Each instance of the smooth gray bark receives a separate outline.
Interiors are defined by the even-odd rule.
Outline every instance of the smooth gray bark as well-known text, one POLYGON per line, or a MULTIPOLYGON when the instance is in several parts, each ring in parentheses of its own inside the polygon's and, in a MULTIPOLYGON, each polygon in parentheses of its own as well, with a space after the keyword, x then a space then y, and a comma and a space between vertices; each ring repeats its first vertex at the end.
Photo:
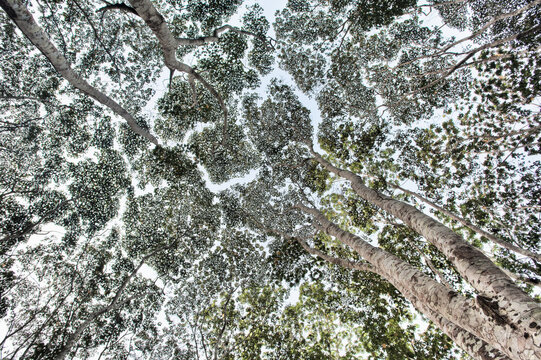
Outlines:
POLYGON ((533 338, 515 326, 503 322, 491 313, 479 307, 479 301, 468 299, 439 283, 408 263, 393 255, 381 249, 371 245, 359 237, 343 230, 329 220, 318 210, 299 204, 295 207, 310 215, 319 224, 318 228, 328 234, 335 237, 358 253, 362 258, 371 264, 374 270, 387 280, 403 294, 410 294, 434 312, 443 316, 448 320, 489 344, 511 358, 523 360, 541 359, 541 348, 534 343, 533 338))
POLYGON ((337 175, 350 181, 353 191, 365 200, 401 220, 409 227, 421 235, 443 253, 465 280, 475 288, 482 295, 496 302, 497 311, 503 321, 520 327, 529 337, 533 337, 536 344, 541 344, 541 306, 524 292, 498 267, 480 251, 446 226, 412 206, 375 191, 367 187, 359 176, 350 171, 336 167, 326 160, 318 153, 311 149, 313 156, 324 168, 337 175))
POLYGON ((50 40, 47 35, 34 20, 32 15, 20 0, 1 0, 0 3, 8 15, 23 33, 47 58, 53 66, 71 85, 97 101, 110 109, 115 113, 125 119, 132 130, 145 138, 155 145, 159 145, 158 140, 146 130, 142 128, 138 125, 136 120, 130 113, 114 100, 92 86, 78 75, 72 68, 68 61, 55 46, 50 40))

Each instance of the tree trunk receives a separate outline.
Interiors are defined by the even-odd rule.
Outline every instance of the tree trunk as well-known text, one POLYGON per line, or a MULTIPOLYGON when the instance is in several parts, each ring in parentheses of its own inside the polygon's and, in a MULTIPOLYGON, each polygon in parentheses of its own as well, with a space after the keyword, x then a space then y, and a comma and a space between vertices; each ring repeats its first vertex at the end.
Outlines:
POLYGON ((434 311, 424 304, 411 294, 405 293, 404 296, 411 301, 414 307, 423 314, 431 321, 457 345, 476 360, 510 360, 510 358, 474 335, 453 323, 440 314, 434 311))
POLYGON ((311 151, 317 161, 326 169, 350 181, 354 192, 365 200, 403 221, 406 225, 418 233, 442 252, 466 281, 478 290, 480 294, 491 299, 496 302, 495 310, 501 317, 502 321, 510 323, 521 328, 529 337, 533 337, 535 344, 541 344, 541 308, 538 303, 521 290, 510 278, 478 249, 467 242, 460 236, 444 225, 410 205, 375 191, 365 186, 361 178, 350 171, 341 169, 334 166, 312 149, 311 151))
POLYGON ((478 227, 466 220, 460 217, 438 205, 418 194, 414 192, 408 190, 396 185, 390 185, 393 187, 405 193, 413 196, 449 217, 467 227, 481 236, 485 237, 495 243, 509 250, 530 258, 535 260, 541 264, 541 255, 522 248, 497 237, 494 235, 478 227))
POLYGON ((479 338, 513 359, 527 360, 541 359, 541 348, 535 344, 532 337, 515 326, 504 321, 493 312, 488 301, 476 301, 472 299, 468 299, 448 289, 408 263, 389 253, 366 242, 359 237, 341 229, 335 224, 331 222, 318 210, 299 204, 297 208, 310 215, 321 225, 320 229, 329 235, 334 236, 343 243, 349 246, 365 260, 371 264, 375 271, 379 273, 403 294, 412 294, 416 299, 436 313, 440 314, 450 321, 479 338))

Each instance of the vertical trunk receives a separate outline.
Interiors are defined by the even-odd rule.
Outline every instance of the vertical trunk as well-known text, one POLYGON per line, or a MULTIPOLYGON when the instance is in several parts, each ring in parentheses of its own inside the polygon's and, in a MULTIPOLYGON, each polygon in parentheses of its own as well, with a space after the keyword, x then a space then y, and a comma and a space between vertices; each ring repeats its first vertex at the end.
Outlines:
POLYGON ((78 75, 71 67, 67 59, 63 56, 49 39, 47 35, 36 23, 24 4, 19 0, 1 0, 0 3, 9 16, 24 34, 48 59, 53 66, 71 85, 97 101, 110 109, 115 113, 125 119, 132 130, 136 133, 144 137, 155 145, 159 145, 157 139, 146 130, 142 128, 138 125, 136 120, 131 114, 115 101, 92 86, 78 75))
POLYGON ((410 205, 375 191, 365 186, 361 178, 352 172, 335 167, 316 152, 311 150, 314 157, 326 169, 350 181, 354 192, 365 200, 403 221, 407 226, 414 230, 439 249, 455 267, 464 279, 483 295, 496 302, 493 306, 500 316, 501 320, 519 327, 530 337, 533 337, 535 344, 541 344, 541 306, 516 286, 510 278, 478 249, 467 242, 460 236, 444 225, 410 205))
POLYGON ((534 343, 532 337, 517 328, 504 322, 500 318, 492 316, 491 312, 484 307, 482 312, 473 299, 468 299, 448 289, 406 262, 397 257, 367 243, 359 237, 341 229, 335 224, 331 222, 318 210, 297 204, 297 208, 310 215, 320 224, 323 231, 349 246, 373 266, 375 272, 379 273, 403 294, 411 294, 426 306, 455 324, 479 338, 513 359, 529 360, 534 359, 541 359, 541 348, 534 343))

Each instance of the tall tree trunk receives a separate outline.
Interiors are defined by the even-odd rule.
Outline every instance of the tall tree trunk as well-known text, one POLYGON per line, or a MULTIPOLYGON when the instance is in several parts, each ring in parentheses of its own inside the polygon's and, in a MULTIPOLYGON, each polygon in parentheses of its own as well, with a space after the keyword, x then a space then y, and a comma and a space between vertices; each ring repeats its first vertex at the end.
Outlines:
POLYGON ((26 7, 20 0, 0 0, 0 5, 12 20, 29 40, 44 54, 53 66, 71 85, 97 101, 110 109, 115 113, 125 119, 132 130, 145 138, 155 145, 159 145, 158 140, 145 129, 141 128, 137 123, 136 119, 125 109, 119 104, 109 97, 92 86, 78 75, 71 67, 70 63, 66 59, 49 39, 46 33, 39 27, 26 7))
POLYGON ((515 245, 497 237, 494 235, 478 227, 466 220, 447 210, 415 192, 408 190, 396 185, 390 185, 393 187, 405 193, 413 196, 449 217, 467 227, 481 236, 485 237, 495 243, 509 250, 530 258, 535 260, 541 264, 541 255, 515 245))
MULTIPOLYGON (((413 295, 409 292, 402 294, 412 303, 415 308, 423 314, 451 339, 457 345, 476 360, 510 360, 510 358, 474 335, 446 319, 445 317, 426 306, 413 295)), ((311 254, 329 262, 347 269, 372 272, 381 276, 375 269, 367 264, 356 263, 343 258, 334 257, 326 254, 321 251, 311 247, 303 240, 299 238, 290 236, 282 232, 270 230, 270 232, 274 232, 288 239, 298 241, 304 249, 311 254)), ((449 288, 449 285, 445 284, 444 285, 449 288)))
POLYGON ((467 242, 460 236, 444 225, 410 205, 375 191, 367 187, 359 176, 350 171, 336 167, 326 160, 318 153, 311 149, 314 158, 326 169, 350 181, 352 188, 360 197, 401 220, 409 227, 421 235, 440 250, 455 267, 464 279, 484 296, 489 298, 498 305, 493 306, 503 320, 521 328, 525 334, 534 339, 535 344, 541 344, 541 308, 538 303, 521 290, 510 278, 478 249, 467 242))
POLYGON ((422 304, 438 314, 504 353, 512 359, 526 360, 541 359, 541 348, 534 343, 533 338, 512 324, 509 324, 491 310, 490 303, 466 298, 447 288, 408 263, 389 253, 368 243, 359 237, 341 229, 335 224, 330 221, 318 210, 299 204, 295 207, 310 215, 319 223, 317 227, 329 235, 333 236, 356 251, 362 258, 371 264, 374 270, 387 280, 403 294, 411 294, 422 304))

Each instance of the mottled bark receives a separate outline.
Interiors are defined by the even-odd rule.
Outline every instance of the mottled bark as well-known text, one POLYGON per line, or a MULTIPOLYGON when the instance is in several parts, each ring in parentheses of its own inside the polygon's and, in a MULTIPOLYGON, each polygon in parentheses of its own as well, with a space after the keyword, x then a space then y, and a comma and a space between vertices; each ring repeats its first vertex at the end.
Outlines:
POLYGON ((352 188, 360 197, 401 220, 409 227, 421 235, 440 250, 454 266, 464 279, 483 295, 490 298, 497 303, 498 311, 502 320, 521 328, 528 337, 533 337, 536 344, 541 344, 541 308, 538 303, 521 290, 508 276, 479 250, 467 242, 459 235, 441 223, 408 204, 394 199, 371 189, 365 185, 360 177, 350 171, 337 168, 316 152, 311 150, 314 157, 324 168, 350 181, 352 188))
POLYGON ((310 215, 320 224, 319 228, 326 233, 337 238, 341 242, 349 246, 365 260, 371 264, 374 270, 387 280, 403 294, 410 294, 436 313, 440 314, 450 321, 479 338, 513 359, 527 360, 541 359, 541 348, 533 343, 533 338, 516 327, 500 321, 491 314, 481 310, 475 300, 466 298, 459 294, 447 288, 408 263, 389 253, 368 243, 357 236, 341 229, 335 224, 331 222, 317 210, 298 203, 297 208, 310 215))
POLYGON ((433 273, 439 278, 441 283, 447 287, 448 289, 453 290, 453 288, 447 281, 445 277, 433 263, 429 257, 424 254, 423 250, 416 246, 415 243, 406 238, 406 241, 419 252, 419 253, 433 273))
POLYGON ((136 119, 126 110, 114 100, 92 86, 77 74, 72 68, 68 61, 55 46, 50 40, 45 32, 39 27, 26 7, 20 0, 1 0, 2 7, 23 33, 48 59, 53 66, 71 85, 97 101, 110 109, 115 113, 125 119, 128 124, 133 131, 147 139, 155 145, 159 145, 158 140, 145 129, 141 128, 137 123, 136 119))
POLYGON ((480 360, 510 360, 510 358, 484 341, 450 321, 440 314, 434 311, 410 293, 404 293, 403 295, 409 300, 410 300, 414 307, 423 314, 431 321, 458 346, 475 359, 480 360))
POLYGON ((481 236, 485 237, 495 243, 509 250, 530 258, 535 260, 541 263, 541 255, 532 252, 526 249, 524 249, 499 238, 492 234, 478 227, 466 220, 460 217, 438 205, 417 193, 408 190, 396 185, 390 185, 393 187, 405 193, 413 196, 449 217, 467 227, 481 236))

